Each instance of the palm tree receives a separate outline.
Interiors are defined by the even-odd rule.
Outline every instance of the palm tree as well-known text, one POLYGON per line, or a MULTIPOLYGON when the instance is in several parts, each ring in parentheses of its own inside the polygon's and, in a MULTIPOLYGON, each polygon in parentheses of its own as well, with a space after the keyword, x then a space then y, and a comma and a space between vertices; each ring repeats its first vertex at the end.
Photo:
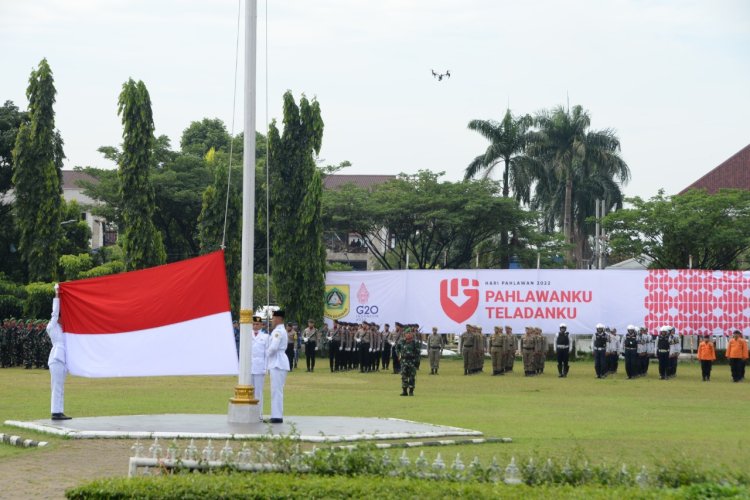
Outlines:
MULTIPOLYGON (((468 125, 468 129, 476 131, 491 142, 484 153, 476 157, 465 170, 465 180, 471 179, 483 171, 483 178, 488 178, 499 164, 503 164, 502 181, 502 197, 509 197, 511 188, 517 201, 528 203, 530 195, 531 178, 528 174, 529 169, 523 152, 526 144, 526 138, 528 130, 532 123, 532 119, 528 114, 515 119, 508 108, 502 122, 491 120, 472 120, 468 125)), ((508 268, 510 256, 508 232, 503 228, 500 232, 500 264, 502 268, 508 268)))
POLYGON ((483 178, 487 178, 494 172, 495 168, 502 163, 503 167, 502 182, 502 193, 504 197, 508 197, 512 186, 515 198, 519 201, 528 202, 530 187, 530 182, 523 153, 526 144, 527 132, 532 123, 532 119, 528 114, 515 119, 508 108, 502 122, 491 120, 473 120, 468 124, 468 128, 477 132, 491 142, 484 154, 477 156, 466 169, 464 177, 467 181, 483 171, 483 178))
POLYGON ((560 106, 552 110, 539 113, 534 120, 538 130, 528 134, 527 154, 534 158, 533 175, 536 181, 534 199, 531 207, 543 209, 545 227, 553 229, 561 219, 565 240, 570 246, 567 260, 574 262, 573 250, 575 246, 577 260, 581 259, 585 250, 586 219, 592 215, 595 199, 605 199, 613 206, 621 206, 622 194, 618 183, 626 183, 630 176, 628 166, 619 155, 620 143, 613 131, 608 129, 594 131, 588 130, 591 118, 581 106, 574 106, 572 110, 567 110, 560 106))

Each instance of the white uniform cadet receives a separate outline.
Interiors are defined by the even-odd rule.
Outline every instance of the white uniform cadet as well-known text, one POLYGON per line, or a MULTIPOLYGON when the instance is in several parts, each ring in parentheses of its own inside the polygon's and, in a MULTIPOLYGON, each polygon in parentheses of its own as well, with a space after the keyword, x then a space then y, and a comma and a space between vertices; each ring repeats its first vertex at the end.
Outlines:
POLYGON ((265 375, 267 368, 266 351, 268 347, 268 342, 269 336, 265 330, 261 328, 258 330, 253 330, 252 346, 251 353, 251 379, 255 392, 255 396, 258 401, 259 412, 261 422, 263 419, 263 398, 265 375))
POLYGON ((59 285, 55 284, 56 297, 53 300, 51 318, 46 328, 47 334, 49 335, 52 345, 48 361, 49 370, 51 378, 51 416, 52 420, 66 420, 70 418, 64 414, 64 384, 67 372, 66 361, 66 353, 65 336, 59 322, 60 306, 60 300, 57 295, 59 285))
MULTIPOLYGON (((288 342, 288 338, 285 326, 282 320, 273 330, 270 336, 267 351, 267 366, 270 374, 271 392, 271 423, 283 423, 283 394, 284 386, 287 374, 290 370, 289 360, 285 352, 288 342)), ((273 316, 283 318, 283 313, 276 311, 273 316)))

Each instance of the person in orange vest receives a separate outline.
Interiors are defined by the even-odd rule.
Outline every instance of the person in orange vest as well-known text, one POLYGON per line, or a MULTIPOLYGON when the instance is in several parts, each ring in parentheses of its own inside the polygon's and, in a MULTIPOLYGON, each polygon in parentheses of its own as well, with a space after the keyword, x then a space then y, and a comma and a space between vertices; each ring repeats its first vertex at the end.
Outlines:
POLYGON ((699 361, 700 361, 702 373, 703 381, 710 381, 710 379, 712 364, 716 359, 715 348, 714 343, 711 339, 710 335, 705 335, 699 344, 697 355, 699 361))
POLYGON ((729 341, 726 352, 726 356, 729 361, 730 365, 733 382, 739 382, 744 379, 744 367, 745 363, 748 358, 748 346, 746 341, 742 337, 740 330, 734 330, 733 334, 733 338, 729 341))

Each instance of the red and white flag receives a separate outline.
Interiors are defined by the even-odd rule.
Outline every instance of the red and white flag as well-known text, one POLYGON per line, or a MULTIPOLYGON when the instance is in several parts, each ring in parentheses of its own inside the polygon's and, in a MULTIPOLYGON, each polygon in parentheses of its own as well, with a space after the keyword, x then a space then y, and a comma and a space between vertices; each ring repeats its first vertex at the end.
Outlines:
POLYGON ((232 325, 223 250, 180 262, 133 272, 69 282, 60 283, 61 323, 66 339, 66 363, 71 374, 86 377, 114 377, 180 375, 225 375, 238 373, 238 363, 232 325))

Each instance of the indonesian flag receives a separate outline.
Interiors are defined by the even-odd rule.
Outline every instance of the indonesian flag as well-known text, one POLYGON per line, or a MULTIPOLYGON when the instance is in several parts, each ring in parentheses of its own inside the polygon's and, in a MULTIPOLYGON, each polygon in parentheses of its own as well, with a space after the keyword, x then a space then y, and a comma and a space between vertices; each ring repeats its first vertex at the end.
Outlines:
POLYGON ((64 283, 60 283, 61 325, 65 335, 67 368, 71 374, 86 377, 114 377, 180 375, 215 375, 238 374, 238 364, 231 319, 223 250, 203 256, 143 270, 64 283))

